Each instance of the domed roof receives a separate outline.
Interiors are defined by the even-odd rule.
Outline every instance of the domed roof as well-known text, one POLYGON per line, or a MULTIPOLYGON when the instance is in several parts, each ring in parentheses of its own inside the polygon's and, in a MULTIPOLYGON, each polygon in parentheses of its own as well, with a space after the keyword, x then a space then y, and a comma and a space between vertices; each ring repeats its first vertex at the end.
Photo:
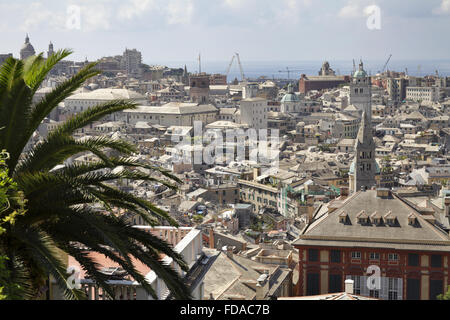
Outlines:
POLYGON ((290 83, 288 86, 288 93, 282 98, 281 103, 292 102, 296 102, 300 101, 300 100, 296 94, 294 93, 294 89, 292 84, 290 83))
POLYGON ((21 51, 34 51, 34 47, 30 44, 32 43, 24 43, 21 49, 21 51))
POLYGON ((20 51, 21 55, 21 56, 26 57, 36 54, 35 53, 34 47, 31 44, 29 40, 28 34, 25 39, 25 42, 22 47, 20 51))
POLYGON ((361 61, 359 65, 359 69, 354 73, 353 77, 356 78, 364 78, 368 76, 366 72, 363 67, 363 62, 361 61))
POLYGON ((281 103, 292 102, 296 102, 300 101, 300 100, 296 94, 292 93, 289 93, 287 94, 282 98, 281 103))
POLYGON ((367 77, 367 73, 363 70, 359 70, 354 73, 354 78, 363 78, 367 77))

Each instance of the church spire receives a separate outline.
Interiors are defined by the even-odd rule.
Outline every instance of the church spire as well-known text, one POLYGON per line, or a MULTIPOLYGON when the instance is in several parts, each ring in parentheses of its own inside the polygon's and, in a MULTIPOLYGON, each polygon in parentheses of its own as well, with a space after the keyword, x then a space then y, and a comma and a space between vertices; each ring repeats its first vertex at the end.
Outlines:
POLYGON ((375 175, 377 174, 377 164, 375 158, 375 143, 373 138, 371 121, 370 120, 365 112, 363 112, 362 119, 355 145, 354 178, 354 192, 358 192, 362 189, 370 189, 376 185, 375 175))
POLYGON ((371 123, 366 112, 363 112, 362 117, 362 122, 361 122, 357 137, 357 144, 365 145, 372 144, 374 143, 371 123))

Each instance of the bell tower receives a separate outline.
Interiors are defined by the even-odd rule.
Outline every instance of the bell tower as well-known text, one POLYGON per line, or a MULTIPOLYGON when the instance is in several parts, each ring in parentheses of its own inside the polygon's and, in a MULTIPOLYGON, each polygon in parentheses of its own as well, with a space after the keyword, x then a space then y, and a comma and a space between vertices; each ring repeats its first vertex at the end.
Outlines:
POLYGON ((371 94, 372 96, 371 87, 371 79, 368 75, 364 69, 362 60, 359 65, 359 69, 354 73, 352 81, 350 84, 350 99, 349 103, 354 106, 359 110, 361 115, 364 111, 367 117, 370 122, 372 118, 371 101, 371 94))
POLYGON ((49 45, 47 54, 47 58, 50 58, 54 53, 54 48, 52 42, 50 42, 49 45))
POLYGON ((204 72, 199 74, 191 75, 189 79, 190 87, 190 97, 191 101, 200 104, 209 104, 210 80, 210 76, 204 72))
POLYGON ((371 123, 365 112, 363 112, 362 119, 355 145, 354 175, 354 187, 353 192, 359 192, 362 188, 366 189, 370 189, 376 185, 376 181, 375 176, 377 172, 377 166, 375 158, 375 144, 372 133, 372 128, 371 123))

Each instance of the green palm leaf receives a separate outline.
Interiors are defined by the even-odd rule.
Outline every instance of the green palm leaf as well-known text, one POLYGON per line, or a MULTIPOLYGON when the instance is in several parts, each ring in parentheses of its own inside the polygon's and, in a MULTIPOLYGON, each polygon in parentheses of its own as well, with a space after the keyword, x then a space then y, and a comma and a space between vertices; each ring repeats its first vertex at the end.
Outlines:
POLYGON ((136 151, 136 147, 126 142, 105 137, 74 138, 73 133, 113 113, 136 108, 135 104, 128 101, 113 101, 96 106, 72 117, 48 135, 46 139, 32 147, 30 152, 24 155, 23 150, 40 124, 49 113, 73 93, 88 79, 98 74, 94 64, 88 64, 76 75, 59 85, 41 100, 33 105, 33 96, 54 66, 70 54, 70 50, 60 50, 47 60, 40 54, 23 62, 12 58, 8 59, 0 68, 0 129, 0 150, 7 149, 10 154, 8 162, 9 173, 27 200, 25 215, 17 217, 14 225, 8 227, 0 237, 0 254, 5 254, 11 258, 8 264, 12 280, 22 285, 24 298, 35 298, 42 290, 43 284, 50 274, 63 289, 66 299, 82 299, 87 297, 81 291, 69 289, 65 284, 68 276, 65 272, 65 263, 59 253, 63 252, 75 258, 89 276, 112 299, 114 294, 107 277, 100 271, 101 266, 90 256, 95 253, 105 256, 119 265, 152 296, 156 298, 156 293, 143 275, 136 268, 133 261, 138 261, 146 265, 158 275, 177 298, 188 299, 190 294, 183 280, 173 268, 176 264, 183 270, 189 270, 182 256, 167 243, 151 234, 128 225, 123 217, 116 213, 121 210, 141 216, 149 225, 166 224, 177 226, 176 220, 150 202, 115 188, 112 183, 124 180, 137 180, 160 184, 173 189, 181 181, 168 171, 131 158, 136 151), (97 160, 90 163, 69 164, 67 160, 82 154, 95 155, 97 160), (166 265, 161 260, 162 254, 171 260, 173 265, 166 265))

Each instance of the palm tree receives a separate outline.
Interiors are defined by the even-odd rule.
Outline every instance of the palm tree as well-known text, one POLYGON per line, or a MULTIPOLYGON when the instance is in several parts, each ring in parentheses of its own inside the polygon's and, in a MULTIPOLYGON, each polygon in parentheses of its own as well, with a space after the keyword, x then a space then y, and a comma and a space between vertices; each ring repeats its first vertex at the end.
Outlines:
POLYGON ((72 53, 70 50, 61 50, 45 60, 41 54, 22 61, 10 57, 0 68, 0 129, 0 150, 8 150, 10 156, 6 162, 10 176, 16 183, 26 200, 26 214, 18 217, 14 224, 5 226, 6 231, 0 237, 0 255, 8 256, 7 267, 11 281, 21 284, 25 298, 36 298, 51 274, 64 291, 66 299, 82 299, 86 297, 80 290, 70 289, 66 284, 67 276, 61 252, 74 257, 90 277, 112 298, 113 292, 99 266, 90 256, 90 252, 99 253, 118 264, 150 294, 156 298, 156 294, 143 275, 137 271, 132 261, 137 260, 149 267, 162 279, 175 297, 179 299, 190 299, 190 294, 182 279, 171 266, 163 264, 160 259, 161 254, 168 256, 184 270, 188 269, 181 255, 177 253, 164 241, 144 231, 139 230, 125 223, 121 217, 92 210, 94 205, 100 206, 109 213, 114 209, 124 209, 143 218, 151 226, 167 223, 177 227, 177 223, 168 214, 151 203, 113 187, 110 182, 122 179, 141 180, 160 183, 174 189, 179 180, 167 172, 154 166, 131 159, 136 147, 126 142, 106 137, 92 137, 77 140, 72 136, 75 131, 112 113, 135 108, 135 104, 124 101, 113 101, 96 106, 74 116, 62 124, 28 152, 23 152, 37 128, 48 114, 75 91, 88 79, 99 74, 95 67, 95 63, 87 64, 77 74, 60 84, 37 103, 32 103, 33 97, 48 74, 57 63, 72 53), (79 164, 68 164, 66 160, 80 153, 93 153, 98 161, 79 164), (113 170, 120 166, 123 170, 113 170))

